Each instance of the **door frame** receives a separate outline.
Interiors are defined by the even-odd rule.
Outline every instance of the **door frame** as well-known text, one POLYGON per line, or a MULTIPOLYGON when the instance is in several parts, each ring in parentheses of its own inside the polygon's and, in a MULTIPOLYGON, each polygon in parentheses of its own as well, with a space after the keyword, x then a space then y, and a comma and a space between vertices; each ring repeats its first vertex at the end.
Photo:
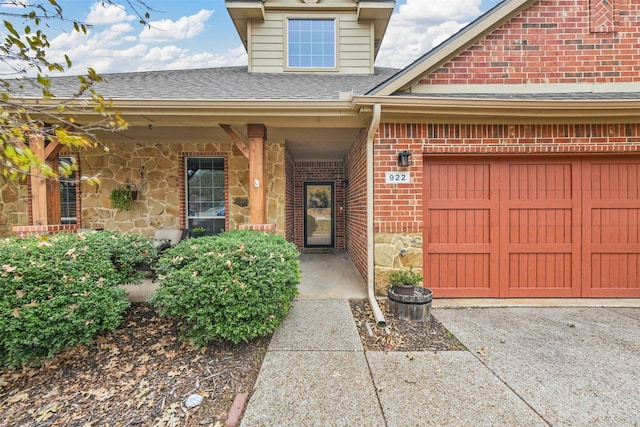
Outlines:
POLYGON ((335 183, 332 181, 305 181, 303 184, 303 244, 304 248, 335 248, 335 225, 336 221, 335 202, 335 183), (330 243, 327 245, 321 245, 309 244, 307 238, 307 219, 308 199, 307 195, 308 187, 313 186, 319 186, 321 185, 325 185, 330 187, 330 192, 331 196, 329 209, 331 209, 330 243))

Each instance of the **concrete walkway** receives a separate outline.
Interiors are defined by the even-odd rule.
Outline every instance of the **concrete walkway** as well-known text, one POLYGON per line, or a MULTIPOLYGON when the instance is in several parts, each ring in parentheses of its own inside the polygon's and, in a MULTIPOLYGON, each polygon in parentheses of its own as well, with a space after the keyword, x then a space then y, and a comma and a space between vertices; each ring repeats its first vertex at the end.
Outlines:
POLYGON ((273 336, 253 393, 245 411, 241 426, 417 426, 434 425, 473 426, 506 425, 512 426, 561 425, 639 425, 640 415, 640 308, 524 308, 436 309, 433 314, 468 347, 468 351, 446 352, 364 352, 346 299, 297 299, 289 315, 273 336))

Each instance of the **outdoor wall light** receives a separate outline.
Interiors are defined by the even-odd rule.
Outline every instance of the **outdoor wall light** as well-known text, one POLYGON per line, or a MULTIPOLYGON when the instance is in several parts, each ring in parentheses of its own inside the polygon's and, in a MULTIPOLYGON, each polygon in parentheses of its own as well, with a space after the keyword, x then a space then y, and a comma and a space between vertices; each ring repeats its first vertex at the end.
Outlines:
POLYGON ((405 150, 398 153, 398 165, 402 167, 407 167, 411 165, 410 158, 411 154, 409 151, 405 150))
POLYGON ((342 181, 342 188, 347 188, 349 184, 349 180, 347 179, 346 179, 342 181))

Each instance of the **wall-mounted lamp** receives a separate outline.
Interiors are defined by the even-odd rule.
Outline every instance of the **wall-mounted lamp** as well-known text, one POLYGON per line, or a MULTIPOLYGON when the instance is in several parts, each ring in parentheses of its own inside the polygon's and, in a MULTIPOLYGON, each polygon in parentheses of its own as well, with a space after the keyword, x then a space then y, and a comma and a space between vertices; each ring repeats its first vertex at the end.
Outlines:
POLYGON ((342 181, 342 188, 347 188, 349 184, 349 180, 347 179, 346 179, 342 181))
POLYGON ((409 151, 405 150, 398 153, 398 165, 402 167, 407 167, 411 165, 410 158, 411 154, 409 151))

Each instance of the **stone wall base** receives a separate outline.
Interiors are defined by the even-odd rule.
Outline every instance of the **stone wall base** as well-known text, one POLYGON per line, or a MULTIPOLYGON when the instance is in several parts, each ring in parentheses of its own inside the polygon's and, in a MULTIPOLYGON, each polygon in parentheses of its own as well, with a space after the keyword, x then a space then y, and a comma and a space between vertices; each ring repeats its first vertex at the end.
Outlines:
POLYGON ((379 296, 387 296, 387 292, 389 285, 388 275, 393 271, 404 269, 411 269, 418 273, 423 274, 423 242, 422 233, 376 233, 374 239, 374 252, 375 293, 379 296))

